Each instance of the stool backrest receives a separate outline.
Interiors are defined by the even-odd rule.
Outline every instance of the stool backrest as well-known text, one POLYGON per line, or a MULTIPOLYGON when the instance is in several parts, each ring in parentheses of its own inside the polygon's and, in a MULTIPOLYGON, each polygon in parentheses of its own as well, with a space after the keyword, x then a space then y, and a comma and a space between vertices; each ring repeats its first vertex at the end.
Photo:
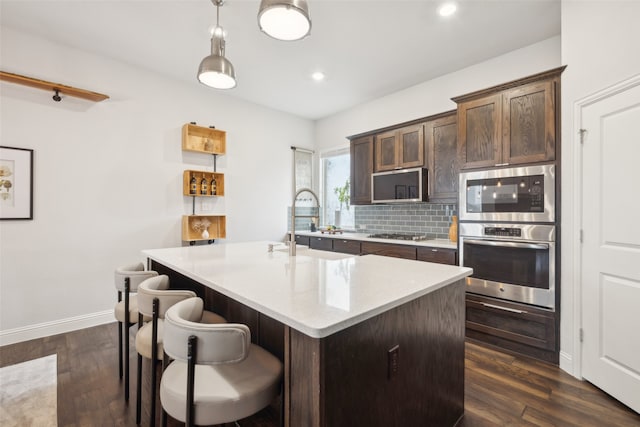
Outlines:
POLYGON ((154 271, 145 271, 143 263, 142 262, 135 264, 127 265, 119 267, 115 270, 115 286, 118 291, 125 292, 125 280, 128 276, 129 280, 130 292, 137 292, 137 289, 140 283, 147 279, 158 275, 158 273, 154 271))
POLYGON ((165 314, 164 333, 164 352, 176 360, 186 361, 188 354, 188 341, 190 336, 196 336, 198 341, 196 357, 197 364, 207 364, 214 365, 240 362, 247 358, 251 342, 251 334, 249 329, 246 325, 229 323, 217 324, 208 324, 198 323, 202 316, 203 308, 202 298, 194 297, 182 301, 169 308, 165 314))
POLYGON ((158 275, 160 276, 151 277, 147 279, 138 286, 138 292, 137 297, 139 313, 151 317, 153 314, 153 301, 156 297, 159 301, 158 310, 158 317, 162 319, 169 308, 180 301, 197 296, 195 292, 187 290, 169 290, 170 282, 168 275, 158 275))

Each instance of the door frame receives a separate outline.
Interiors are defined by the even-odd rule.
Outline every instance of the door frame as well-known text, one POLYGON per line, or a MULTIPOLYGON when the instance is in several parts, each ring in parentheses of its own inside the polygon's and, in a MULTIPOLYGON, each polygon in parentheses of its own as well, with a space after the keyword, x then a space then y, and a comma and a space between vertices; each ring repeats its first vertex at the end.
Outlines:
MULTIPOLYGON (((572 160, 574 164, 572 178, 573 184, 572 209, 573 221, 571 229, 571 250, 573 286, 573 334, 572 341, 573 345, 572 368, 572 374, 580 379, 584 379, 582 375, 582 362, 583 350, 580 338, 583 322, 583 313, 582 298, 583 292, 582 269, 582 249, 581 234, 583 218, 582 214, 583 190, 581 178, 583 173, 581 129, 583 129, 583 119, 582 110, 595 103, 640 85, 640 73, 627 79, 575 101, 573 108, 573 118, 572 138, 576 142, 572 160)), ((584 142, 588 144, 588 134, 584 134, 584 142)))

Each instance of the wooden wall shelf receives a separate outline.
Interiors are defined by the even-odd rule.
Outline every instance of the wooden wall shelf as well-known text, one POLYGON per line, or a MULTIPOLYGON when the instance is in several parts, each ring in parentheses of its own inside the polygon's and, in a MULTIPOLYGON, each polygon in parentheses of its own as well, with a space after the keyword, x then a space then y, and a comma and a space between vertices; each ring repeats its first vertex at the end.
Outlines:
POLYGON ((186 151, 190 151, 202 153, 215 154, 226 154, 226 132, 213 128, 202 127, 191 123, 183 125, 182 132, 182 149, 186 151))
POLYGON ((182 217, 182 240, 190 242, 213 240, 226 237, 226 216, 222 215, 186 215, 182 217), (208 221, 210 223, 207 228, 208 236, 204 237, 202 233, 204 230, 197 226, 204 221, 208 221))
POLYGON ((107 95, 61 84, 24 76, 17 74, 0 71, 0 80, 45 90, 79 98, 96 102, 100 102, 110 97, 107 95))
POLYGON ((224 180, 224 174, 222 173, 211 172, 191 170, 184 170, 183 175, 183 195, 188 196, 207 197, 224 196, 225 191, 224 180), (207 180, 208 186, 208 194, 200 194, 200 184, 203 177, 207 180), (192 194, 190 191, 190 182, 192 176, 195 176, 197 183, 196 193, 192 194), (215 176, 216 182, 216 193, 211 195, 211 179, 215 176))

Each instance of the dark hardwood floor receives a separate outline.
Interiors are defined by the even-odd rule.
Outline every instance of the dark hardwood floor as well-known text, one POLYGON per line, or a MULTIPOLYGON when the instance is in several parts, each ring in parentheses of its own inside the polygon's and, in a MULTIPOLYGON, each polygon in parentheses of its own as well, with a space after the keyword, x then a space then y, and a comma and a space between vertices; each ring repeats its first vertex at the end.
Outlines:
MULTIPOLYGON (((552 365, 524 357, 504 353, 470 342, 466 344, 465 416, 458 425, 462 427, 493 426, 640 426, 640 416, 587 382, 579 381, 552 365)), ((0 366, 5 366, 53 354, 58 355, 58 426, 135 426, 135 385, 136 359, 133 351, 131 357, 131 400, 126 406, 122 393, 123 386, 118 377, 117 350, 117 330, 115 323, 36 340, 0 347, 0 366)), ((278 403, 239 423, 244 427, 270 427, 278 425, 278 403)), ((149 363, 146 359, 143 368, 143 426, 148 425, 149 411, 149 363)), ((170 419, 169 426, 182 425, 170 419)))

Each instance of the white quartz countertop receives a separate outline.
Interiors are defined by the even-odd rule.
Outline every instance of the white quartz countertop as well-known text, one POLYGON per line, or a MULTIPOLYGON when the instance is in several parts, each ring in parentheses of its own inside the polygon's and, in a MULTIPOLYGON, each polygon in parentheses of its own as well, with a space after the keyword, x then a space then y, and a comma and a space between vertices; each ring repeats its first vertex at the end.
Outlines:
POLYGON ((457 249, 457 244, 447 239, 431 239, 419 241, 407 240, 374 238, 368 237, 371 233, 365 233, 347 232, 332 234, 325 232, 323 233, 319 231, 312 232, 310 231, 300 231, 296 230, 296 235, 299 235, 315 237, 323 237, 339 239, 365 241, 416 246, 420 246, 436 248, 457 249))
POLYGON ((472 274, 470 268, 373 255, 358 256, 310 249, 303 246, 297 246, 297 256, 290 258, 286 245, 276 242, 261 241, 143 250, 145 256, 289 326, 311 337, 322 338, 436 290, 472 274), (274 245, 273 253, 268 251, 269 243, 274 245))

